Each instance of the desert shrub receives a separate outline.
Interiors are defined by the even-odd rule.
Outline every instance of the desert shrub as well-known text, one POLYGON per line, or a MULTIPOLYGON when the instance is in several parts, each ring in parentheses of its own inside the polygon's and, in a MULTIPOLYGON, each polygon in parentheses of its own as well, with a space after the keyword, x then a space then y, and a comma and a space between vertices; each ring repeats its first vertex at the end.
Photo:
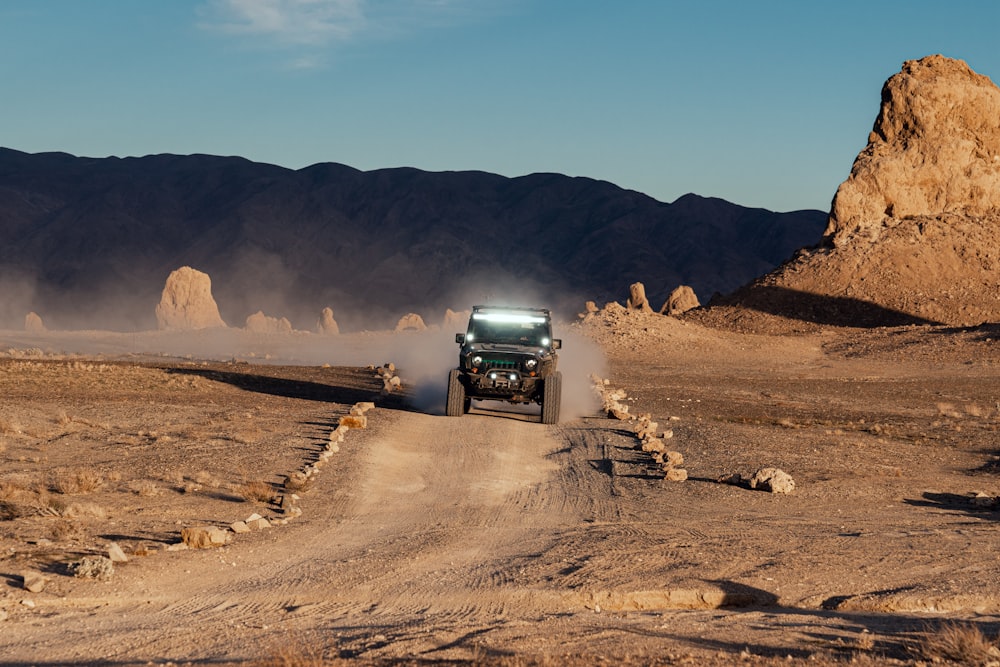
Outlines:
POLYGON ((61 511, 60 515, 67 518, 92 518, 102 520, 107 518, 107 512, 104 507, 91 502, 76 502, 67 504, 61 511))
POLYGON ((91 469, 79 469, 68 471, 61 471, 54 476, 52 486, 53 490, 66 495, 76 495, 90 493, 97 491, 104 487, 105 481, 101 474, 91 469))
POLYGON ((0 480, 0 501, 6 501, 16 504, 44 504, 48 493, 45 487, 38 478, 22 474, 13 474, 0 480))
POLYGON ((50 535, 53 540, 59 542, 78 540, 83 540, 86 536, 86 531, 83 525, 79 521, 68 519, 58 519, 52 525, 50 535))
POLYGON ((1000 651, 995 644, 986 638, 977 626, 969 624, 947 623, 938 627, 928 628, 925 637, 917 646, 915 651, 919 657, 936 662, 941 661, 953 661, 961 664, 976 665, 995 664, 1000 658, 1000 651))
POLYGON ((249 480, 239 487, 239 493, 245 500, 254 502, 269 503, 273 501, 276 494, 273 487, 270 483, 260 480, 249 480))

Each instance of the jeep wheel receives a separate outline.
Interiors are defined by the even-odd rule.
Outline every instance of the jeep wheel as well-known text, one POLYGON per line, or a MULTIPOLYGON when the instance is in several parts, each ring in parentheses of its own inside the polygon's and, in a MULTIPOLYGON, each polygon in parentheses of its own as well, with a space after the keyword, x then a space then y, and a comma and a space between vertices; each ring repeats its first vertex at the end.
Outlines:
POLYGON ((454 369, 449 372, 448 386, 446 404, 446 416, 460 416, 468 411, 470 400, 466 398, 465 392, 465 388, 461 381, 459 369, 454 369))
POLYGON ((543 380, 541 420, 543 424, 554 424, 558 423, 561 403, 561 372, 557 371, 543 380))

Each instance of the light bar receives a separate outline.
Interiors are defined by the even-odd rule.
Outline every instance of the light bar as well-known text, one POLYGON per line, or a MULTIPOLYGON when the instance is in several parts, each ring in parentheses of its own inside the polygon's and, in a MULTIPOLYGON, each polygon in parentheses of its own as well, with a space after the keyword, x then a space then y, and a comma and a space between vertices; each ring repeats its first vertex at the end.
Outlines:
POLYGON ((515 323, 533 323, 544 324, 547 320, 543 317, 517 314, 513 313, 473 313, 472 318, 478 320, 482 320, 498 322, 515 323))

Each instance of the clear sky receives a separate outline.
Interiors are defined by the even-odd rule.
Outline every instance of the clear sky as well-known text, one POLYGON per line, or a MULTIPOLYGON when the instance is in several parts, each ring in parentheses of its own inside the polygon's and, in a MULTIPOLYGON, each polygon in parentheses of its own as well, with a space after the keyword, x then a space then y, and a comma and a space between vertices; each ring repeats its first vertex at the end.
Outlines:
POLYGON ((978 72, 1000 81, 1000 1, 991 0, 405 0, 0 0, 0 145, 27 152, 60 151, 86 156, 138 156, 156 153, 237 155, 294 169, 329 160, 365 170, 405 165, 433 171, 476 169, 511 176, 551 171, 606 180, 669 202, 688 192, 770 210, 826 209, 864 144, 878 111, 881 86, 905 61, 936 53, 965 60, 978 72))

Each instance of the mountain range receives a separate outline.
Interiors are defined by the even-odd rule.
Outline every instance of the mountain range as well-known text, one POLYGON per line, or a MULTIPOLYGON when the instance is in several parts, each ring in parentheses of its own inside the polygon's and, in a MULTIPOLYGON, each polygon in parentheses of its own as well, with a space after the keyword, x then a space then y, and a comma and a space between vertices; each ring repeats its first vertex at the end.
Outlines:
POLYGON ((776 267, 798 249, 818 242, 829 217, 819 209, 780 213, 689 194, 669 204, 600 180, 544 172, 513 178, 482 172, 429 172, 407 167, 362 171, 341 164, 323 163, 297 170, 231 157, 202 155, 88 158, 59 153, 25 153, 0 147, 0 328, 21 327, 28 311, 38 312, 50 328, 154 329, 154 309, 169 271, 187 265, 210 274, 222 317, 231 326, 241 326, 252 312, 288 317, 296 328, 311 329, 322 307, 330 306, 345 329, 382 328, 409 312, 421 313, 429 323, 439 322, 446 308, 466 309, 474 302, 546 304, 569 316, 586 301, 624 300, 630 283, 642 280, 655 307, 679 284, 691 285, 703 302, 716 293, 727 293, 776 267))

